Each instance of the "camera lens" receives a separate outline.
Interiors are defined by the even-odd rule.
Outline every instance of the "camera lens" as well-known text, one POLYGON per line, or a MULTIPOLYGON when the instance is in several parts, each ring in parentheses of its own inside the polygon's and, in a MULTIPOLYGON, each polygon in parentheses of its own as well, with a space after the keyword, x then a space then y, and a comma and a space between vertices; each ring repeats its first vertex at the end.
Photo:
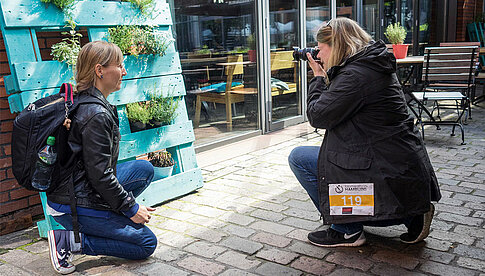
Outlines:
POLYGON ((317 58, 318 52, 319 54, 319 49, 313 48, 305 48, 301 49, 296 47, 294 48, 293 57, 295 61, 297 61, 301 60, 306 61, 308 60, 306 54, 309 53, 310 53, 313 59, 316 60, 320 60, 317 58))

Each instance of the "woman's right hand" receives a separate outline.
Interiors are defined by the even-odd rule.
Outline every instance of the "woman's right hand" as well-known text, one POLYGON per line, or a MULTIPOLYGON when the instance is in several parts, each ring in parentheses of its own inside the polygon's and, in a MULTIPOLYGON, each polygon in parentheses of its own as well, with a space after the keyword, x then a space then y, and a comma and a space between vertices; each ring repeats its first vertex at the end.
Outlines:
POLYGON ((313 59, 310 53, 306 53, 308 61, 309 64, 312 69, 314 76, 319 76, 327 78, 327 75, 325 70, 321 63, 318 60, 318 62, 313 59))
POLYGON ((151 217, 151 216, 149 213, 149 212, 157 210, 154 208, 148 207, 141 205, 139 205, 139 208, 137 212, 134 216, 130 218, 133 222, 140 224, 143 224, 148 223, 151 217))

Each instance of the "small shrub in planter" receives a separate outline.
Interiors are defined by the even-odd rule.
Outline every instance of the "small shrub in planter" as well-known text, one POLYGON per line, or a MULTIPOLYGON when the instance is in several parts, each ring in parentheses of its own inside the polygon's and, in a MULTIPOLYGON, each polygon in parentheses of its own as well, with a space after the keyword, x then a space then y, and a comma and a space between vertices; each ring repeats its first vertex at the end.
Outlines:
POLYGON ((108 29, 108 41, 117 45, 125 55, 132 55, 136 57, 141 54, 162 56, 173 41, 166 33, 158 32, 154 31, 153 27, 147 26, 124 25, 108 29))
POLYGON ((393 52, 397 59, 401 59, 406 57, 408 48, 408 45, 404 44, 403 43, 407 34, 407 32, 405 28, 398 23, 393 23, 395 24, 391 24, 386 28, 385 35, 389 41, 389 42, 393 44, 393 52))
POLYGON ((60 34, 66 35, 70 35, 70 37, 64 39, 60 42, 53 45, 51 49, 51 54, 54 60, 67 63, 70 67, 71 65, 74 73, 75 69, 75 65, 77 61, 77 57, 81 48, 80 45, 80 39, 83 35, 75 31, 76 24, 74 21, 69 19, 64 27, 68 27, 71 29, 60 34))
POLYGON ((150 121, 151 118, 149 110, 146 108, 146 104, 137 102, 138 103, 130 103, 126 105, 127 112, 127 116, 130 124, 130 128, 132 132, 135 132, 140 131, 146 128, 146 124, 150 121))
POLYGON ((153 92, 147 93, 148 99, 149 97, 148 108, 151 119, 149 125, 153 127, 159 127, 159 126, 172 124, 178 114, 176 112, 181 100, 181 97, 174 97, 170 94, 164 97, 160 89, 153 92))
POLYGON ((170 153, 164 150, 165 151, 154 152, 150 152, 148 155, 148 160, 154 167, 154 179, 152 180, 156 180, 170 176, 172 173, 175 163, 170 153))

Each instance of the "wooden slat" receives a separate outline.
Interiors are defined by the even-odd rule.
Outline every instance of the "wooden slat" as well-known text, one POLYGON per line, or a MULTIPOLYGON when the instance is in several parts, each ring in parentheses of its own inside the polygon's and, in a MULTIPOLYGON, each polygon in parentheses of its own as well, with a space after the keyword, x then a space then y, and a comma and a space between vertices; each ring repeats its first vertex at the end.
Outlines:
POLYGON ((432 67, 428 69, 430 74, 444 74, 463 73, 470 73, 470 67, 432 67))
POLYGON ((119 121, 119 130, 121 135, 123 135, 131 133, 128 119, 127 118, 126 104, 121 106, 117 106, 117 110, 119 121))
POLYGON ((478 51, 478 47, 476 46, 465 46, 461 47, 431 47, 425 48, 425 52, 424 50, 425 56, 428 52, 429 49, 432 53, 472 53, 473 51, 477 52, 478 51))
POLYGON ((151 129, 129 134, 123 135, 120 144, 120 151, 119 158, 120 160, 144 154, 148 152, 156 151, 161 149, 173 147, 182 144, 193 142, 195 139, 191 121, 183 123, 165 126, 159 128, 151 129))
POLYGON ((433 53, 430 55, 430 59, 433 60, 470 60, 472 57, 472 53, 463 53, 459 52, 461 53, 452 53, 434 54, 433 53))
MULTIPOLYGON (((430 60, 429 62, 429 66, 432 67, 469 67, 471 62, 471 59, 467 59, 469 60, 455 60, 447 61, 449 60, 444 61, 442 60, 443 61, 430 60)), ((424 66, 428 65, 427 64, 427 62, 425 58, 424 66)))
MULTIPOLYGON (((111 2, 98 0, 92 1, 75 1, 73 8, 73 20, 80 26, 104 26, 127 25, 172 25, 172 20, 169 5, 160 1, 154 1, 156 5, 152 15, 149 19, 141 15, 138 9, 134 9, 131 3, 125 2, 111 2)), ((58 8, 51 4, 44 4, 36 0, 0 0, 4 21, 5 28, 18 28, 22 27, 43 28, 61 27, 65 25, 65 21, 68 19, 58 8)))
POLYGON ((142 194, 137 197, 137 202, 144 205, 151 206, 162 203, 166 201, 189 193, 202 187, 203 183, 201 171, 200 169, 193 169, 156 181, 152 182, 142 194))
MULTIPOLYGON (((126 103, 133 102, 143 101, 147 99, 145 94, 142 92, 153 90, 154 87, 160 87, 165 95, 170 94, 174 96, 182 96, 186 94, 182 75, 178 74, 179 75, 172 75, 143 79, 123 80, 120 91, 114 93, 109 96, 108 99, 113 105, 125 105, 126 103)), ((38 89, 15 94, 8 97, 11 112, 19 112, 25 108, 29 104, 36 100, 53 94, 54 93, 58 93, 60 87, 53 87, 55 88, 43 89, 38 89)), ((58 83, 59 86, 62 83, 58 83)))
POLYGON ((469 74, 429 74, 428 76, 428 80, 431 81, 462 81, 467 82, 469 79, 469 74))

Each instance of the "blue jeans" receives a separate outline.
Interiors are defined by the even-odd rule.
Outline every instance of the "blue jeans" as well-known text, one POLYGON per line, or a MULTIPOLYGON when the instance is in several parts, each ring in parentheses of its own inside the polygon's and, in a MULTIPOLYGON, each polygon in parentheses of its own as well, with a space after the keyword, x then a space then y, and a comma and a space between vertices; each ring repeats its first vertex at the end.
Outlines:
MULTIPOLYGON (((306 190, 317 209, 320 211, 318 187, 319 183, 318 178, 318 159, 320 147, 314 146, 301 146, 293 149, 288 158, 289 166, 302 186, 306 190)), ((352 234, 363 230, 363 226, 382 226, 382 227, 394 225, 405 224, 407 227, 410 223, 412 218, 406 218, 404 219, 397 219, 377 221, 362 222, 341 224, 332 224, 330 227, 337 231, 348 234, 352 234)))
MULTIPOLYGON (((135 260, 147 258, 153 253, 157 245, 157 238, 149 228, 145 225, 132 222, 128 217, 108 210, 108 218, 79 215, 78 219, 80 230, 82 234, 81 247, 81 253, 88 255, 106 255, 135 260)), ((117 165, 117 179, 127 192, 131 191, 136 198, 150 183, 154 174, 152 165, 147 160, 134 160, 117 165)), ((70 214, 66 214, 61 216, 55 216, 54 219, 68 230, 72 230, 72 218, 70 214)))

